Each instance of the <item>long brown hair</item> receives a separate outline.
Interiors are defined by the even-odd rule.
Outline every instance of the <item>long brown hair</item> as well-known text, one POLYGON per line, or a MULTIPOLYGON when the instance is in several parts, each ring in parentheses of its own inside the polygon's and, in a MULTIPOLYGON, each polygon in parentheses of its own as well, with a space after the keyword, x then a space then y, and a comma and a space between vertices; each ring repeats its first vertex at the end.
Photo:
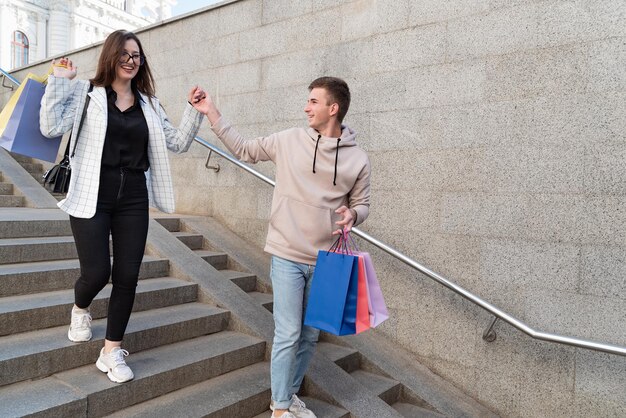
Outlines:
POLYGON ((131 86, 149 97, 155 97, 154 84, 154 80, 147 60, 145 56, 141 42, 134 33, 124 30, 117 30, 109 35, 105 41, 99 59, 96 74, 90 81, 95 86, 110 86, 116 77, 116 67, 121 55, 124 51, 125 44, 127 40, 134 40, 138 45, 140 54, 144 57, 144 63, 139 68, 137 75, 131 80, 131 86))

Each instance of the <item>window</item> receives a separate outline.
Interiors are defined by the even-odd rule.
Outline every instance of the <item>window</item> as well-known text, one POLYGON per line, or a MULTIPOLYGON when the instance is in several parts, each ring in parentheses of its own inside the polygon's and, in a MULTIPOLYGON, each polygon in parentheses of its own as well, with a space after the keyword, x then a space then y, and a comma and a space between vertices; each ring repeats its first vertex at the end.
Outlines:
POLYGON ((13 31, 13 39, 11 44, 12 56, 12 68, 20 67, 28 64, 29 58, 29 43, 28 39, 25 34, 19 31, 13 31))

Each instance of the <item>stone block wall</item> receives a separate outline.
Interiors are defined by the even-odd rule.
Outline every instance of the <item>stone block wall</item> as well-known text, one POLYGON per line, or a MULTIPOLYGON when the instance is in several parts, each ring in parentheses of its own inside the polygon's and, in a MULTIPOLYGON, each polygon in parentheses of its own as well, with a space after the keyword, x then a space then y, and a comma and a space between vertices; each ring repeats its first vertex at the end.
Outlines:
MULTIPOLYGON (((198 83, 212 93, 224 115, 249 137, 264 135, 292 126, 305 126, 304 108, 308 82, 321 75, 335 75, 348 80, 354 99, 346 121, 359 133, 358 141, 368 152, 373 166, 371 215, 362 229, 539 330, 626 346, 626 91, 626 2, 619 0, 440 0, 334 1, 241 0, 224 2, 213 8, 138 31, 157 80, 157 92, 173 121, 179 121, 189 88, 198 83)), ((626 358, 537 341, 501 322, 495 327, 499 338, 490 344, 480 338, 491 318, 485 312, 378 250, 364 245, 372 252, 392 318, 378 330, 413 353, 419 361, 506 417, 626 416, 626 358)), ((260 247, 265 242, 272 188, 222 160, 219 174, 205 169, 206 149, 195 143, 187 154, 171 157, 179 212, 212 215, 260 247)), ((73 53, 83 77, 94 74, 98 46, 73 53)), ((199 136, 218 144, 205 122, 199 136)), ((255 168, 272 177, 273 165, 264 162, 255 168)), ((45 71, 43 63, 29 70, 45 71)))

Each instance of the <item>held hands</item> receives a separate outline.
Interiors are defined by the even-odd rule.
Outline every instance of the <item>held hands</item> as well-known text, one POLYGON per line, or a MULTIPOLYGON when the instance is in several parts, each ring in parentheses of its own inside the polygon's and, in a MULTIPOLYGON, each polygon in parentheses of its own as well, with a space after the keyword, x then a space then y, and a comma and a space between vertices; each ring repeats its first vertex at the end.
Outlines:
POLYGON ((188 95, 188 100, 191 105, 198 111, 206 115, 212 125, 221 117, 221 114, 216 107, 210 95, 206 92, 199 86, 194 86, 190 91, 188 95))
POLYGON ((335 213, 342 215, 342 219, 335 223, 343 228, 338 229, 333 232, 333 235, 338 235, 342 233, 342 229, 346 232, 350 232, 353 225, 356 220, 356 211, 348 208, 344 205, 337 209, 335 213))
POLYGON ((73 65, 73 62, 69 59, 64 57, 59 60, 52 60, 53 71, 53 75, 58 78, 67 78, 71 80, 76 76, 77 72, 77 67, 73 65))
POLYGON ((206 94, 201 87, 200 87, 196 85, 192 88, 188 94, 188 100, 196 109, 200 110, 199 107, 201 107, 201 102, 206 98, 206 94))

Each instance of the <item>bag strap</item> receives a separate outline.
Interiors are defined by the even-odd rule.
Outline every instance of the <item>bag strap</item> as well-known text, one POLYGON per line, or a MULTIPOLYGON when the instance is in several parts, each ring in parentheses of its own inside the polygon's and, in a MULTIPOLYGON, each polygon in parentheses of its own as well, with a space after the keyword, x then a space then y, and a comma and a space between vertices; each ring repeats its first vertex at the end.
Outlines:
MULTIPOLYGON (((72 152, 71 157, 74 157, 80 132, 83 124, 84 119, 86 115, 88 106, 91 98, 89 94, 87 94, 85 103, 79 124, 76 134, 76 138, 74 146, 72 152)), ((65 154, 66 156, 69 154, 69 150, 71 139, 67 145, 65 154)), ((90 93, 93 89, 93 84, 90 83, 90 88, 89 86, 88 93, 90 93)))
POLYGON ((62 159, 67 159, 69 156, 69 152, 71 140, 71 136, 70 134, 70 138, 67 142, 66 147, 64 154, 64 158, 62 159))
POLYGON ((354 250, 355 251, 360 251, 357 245, 349 231, 345 232, 346 231, 342 231, 344 236, 344 240, 346 241, 347 245, 352 247, 354 250))

